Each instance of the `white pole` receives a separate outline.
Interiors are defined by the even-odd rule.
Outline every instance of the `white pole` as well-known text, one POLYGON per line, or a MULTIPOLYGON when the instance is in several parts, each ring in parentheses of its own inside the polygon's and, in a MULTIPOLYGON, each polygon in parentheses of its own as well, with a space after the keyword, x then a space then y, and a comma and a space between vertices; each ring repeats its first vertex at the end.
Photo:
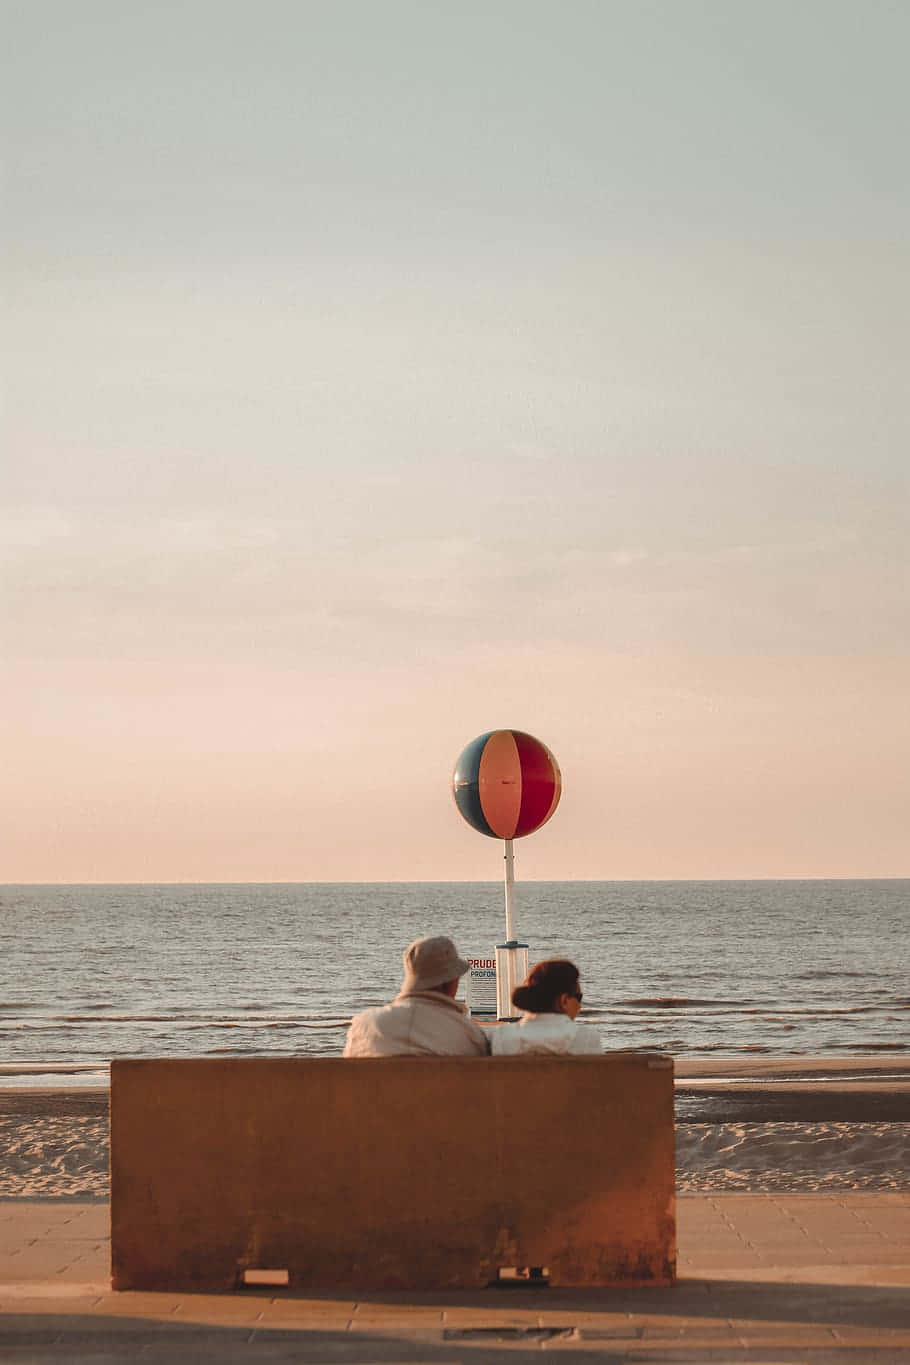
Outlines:
POLYGON ((514 864, 512 839, 506 839, 504 859, 505 863, 505 916, 506 942, 512 944, 516 938, 514 920, 514 864))

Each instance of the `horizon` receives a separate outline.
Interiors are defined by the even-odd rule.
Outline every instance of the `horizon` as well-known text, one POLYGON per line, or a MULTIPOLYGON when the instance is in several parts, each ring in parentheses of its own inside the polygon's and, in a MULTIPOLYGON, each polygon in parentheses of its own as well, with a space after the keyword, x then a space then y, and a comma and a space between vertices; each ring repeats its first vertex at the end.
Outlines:
MULTIPOLYGON (((68 887, 172 887, 317 886, 434 886, 478 886, 501 887, 502 881, 483 879, 437 879, 433 880, 376 879, 370 880, 242 881, 156 881, 140 882, 130 881, 106 882, 0 882, 0 889, 68 887)), ((910 881, 910 876, 868 877, 847 877, 806 876, 800 877, 650 878, 599 878, 526 879, 515 883, 516 894, 520 896, 520 887, 526 885, 592 885, 729 884, 734 885, 786 883, 854 883, 910 881)))

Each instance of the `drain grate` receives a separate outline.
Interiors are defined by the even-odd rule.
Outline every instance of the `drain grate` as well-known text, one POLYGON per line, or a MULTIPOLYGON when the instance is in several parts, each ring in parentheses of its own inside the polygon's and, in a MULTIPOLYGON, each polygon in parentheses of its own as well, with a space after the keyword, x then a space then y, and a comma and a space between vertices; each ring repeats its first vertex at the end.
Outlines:
POLYGON ((520 1327, 494 1326, 488 1327, 448 1328, 443 1330, 443 1339, 448 1340, 529 1341, 544 1341, 559 1338, 579 1338, 578 1328, 571 1326, 531 1327, 520 1327))

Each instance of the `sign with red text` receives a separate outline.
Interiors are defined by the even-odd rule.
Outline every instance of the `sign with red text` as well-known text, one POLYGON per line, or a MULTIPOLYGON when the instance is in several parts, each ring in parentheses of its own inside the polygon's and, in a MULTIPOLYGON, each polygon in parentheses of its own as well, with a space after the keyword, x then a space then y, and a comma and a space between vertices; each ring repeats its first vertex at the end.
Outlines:
POLYGON ((488 957, 468 957, 469 970, 465 975, 465 1001, 468 1012, 471 1016, 482 1016, 495 1018, 497 1014, 497 976, 495 954, 488 957))

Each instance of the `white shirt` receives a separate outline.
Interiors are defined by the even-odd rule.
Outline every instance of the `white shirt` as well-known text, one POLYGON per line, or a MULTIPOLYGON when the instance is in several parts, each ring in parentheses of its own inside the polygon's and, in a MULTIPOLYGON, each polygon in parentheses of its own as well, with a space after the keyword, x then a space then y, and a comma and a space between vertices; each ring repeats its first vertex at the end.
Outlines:
POLYGON ((534 1014, 530 1013, 517 1022, 491 1027, 487 1031, 491 1044, 492 1056, 503 1056, 530 1053, 545 1053, 557 1055, 597 1054, 603 1051, 601 1040, 596 1031, 584 1025, 579 1025, 567 1015, 559 1013, 534 1014))

